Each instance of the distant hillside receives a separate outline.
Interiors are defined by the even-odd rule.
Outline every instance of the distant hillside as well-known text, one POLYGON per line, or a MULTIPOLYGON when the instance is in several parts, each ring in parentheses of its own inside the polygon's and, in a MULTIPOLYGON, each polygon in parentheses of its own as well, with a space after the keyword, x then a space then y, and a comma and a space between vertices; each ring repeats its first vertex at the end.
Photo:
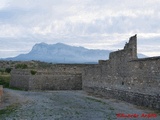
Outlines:
POLYGON ((138 58, 145 58, 149 56, 143 55, 145 54, 138 53, 138 58))
MULTIPOLYGON (((111 52, 113 51, 107 50, 91 49, 87 49, 83 47, 79 47, 67 45, 62 43, 52 44, 51 45, 44 43, 38 43, 40 44, 35 44, 30 52, 26 54, 21 54, 16 57, 11 58, 7 58, 7 60, 22 61, 38 60, 40 61, 56 63, 97 63, 99 59, 104 60, 108 59, 110 51, 111 52)), ((145 56, 141 54, 140 55, 141 57, 145 56)))

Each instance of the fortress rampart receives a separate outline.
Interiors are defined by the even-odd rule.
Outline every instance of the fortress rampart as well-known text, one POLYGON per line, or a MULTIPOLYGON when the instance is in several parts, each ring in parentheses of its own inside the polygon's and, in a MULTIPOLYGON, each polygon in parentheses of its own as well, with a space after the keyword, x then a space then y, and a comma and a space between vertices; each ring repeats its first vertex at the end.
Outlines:
POLYGON ((15 87, 23 88, 27 90, 77 90, 82 89, 85 91, 104 96, 109 98, 113 98, 126 101, 134 104, 148 107, 160 110, 160 57, 155 57, 139 59, 137 57, 137 36, 135 35, 130 38, 128 43, 125 44, 124 49, 120 50, 110 53, 109 60, 99 60, 99 64, 91 65, 87 65, 83 64, 79 65, 72 65, 70 64, 66 65, 62 65, 58 64, 48 69, 38 70, 35 75, 31 74, 30 70, 16 70, 16 69, 11 72, 11 79, 10 86, 15 87))
POLYGON ((114 98, 122 100, 139 105, 160 109, 160 57, 158 57, 139 59, 137 57, 137 36, 135 35, 129 39, 129 43, 126 43, 126 44, 123 50, 121 50, 114 52, 110 53, 109 60, 104 61, 100 60, 98 65, 92 66, 85 69, 83 74, 82 76, 83 90, 97 94, 99 94, 106 97, 114 98))
POLYGON ((24 70, 20 69, 14 69, 11 73, 11 77, 10 86, 12 87, 16 87, 27 90, 81 90, 82 88, 82 72, 85 66, 89 66, 91 65, 73 64, 56 64, 47 69, 42 69, 36 70, 28 69, 24 70), (32 71, 36 72, 34 75, 30 72, 32 71))

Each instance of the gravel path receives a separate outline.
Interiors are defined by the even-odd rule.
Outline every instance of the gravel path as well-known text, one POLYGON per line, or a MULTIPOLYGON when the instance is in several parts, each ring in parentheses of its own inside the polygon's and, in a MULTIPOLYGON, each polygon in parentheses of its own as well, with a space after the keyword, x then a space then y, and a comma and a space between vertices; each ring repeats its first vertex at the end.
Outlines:
POLYGON ((89 96, 86 92, 82 91, 45 91, 41 92, 21 91, 6 89, 4 89, 5 98, 4 99, 4 103, 0 105, 0 120, 160 120, 160 115, 159 117, 158 113, 156 118, 145 118, 139 117, 143 114, 154 113, 153 111, 141 109, 134 105, 120 101, 112 99, 108 99, 98 98, 91 96, 89 96), (115 115, 119 113, 130 114, 137 114, 140 116, 136 118, 117 118, 117 116, 115 115))

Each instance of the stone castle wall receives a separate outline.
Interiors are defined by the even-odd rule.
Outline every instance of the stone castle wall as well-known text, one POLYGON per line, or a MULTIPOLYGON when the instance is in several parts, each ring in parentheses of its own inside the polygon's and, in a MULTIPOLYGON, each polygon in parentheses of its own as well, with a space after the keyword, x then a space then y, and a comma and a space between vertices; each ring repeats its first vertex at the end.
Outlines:
POLYGON ((100 60, 98 65, 93 66, 86 68, 82 76, 82 80, 83 85, 82 85, 84 90, 105 96, 127 101, 135 104, 140 105, 152 107, 158 109, 160 109, 160 57, 151 58, 139 59, 137 57, 137 38, 138 37, 134 36, 130 38, 130 39, 128 44, 127 42, 123 50, 115 51, 117 52, 112 52, 110 55, 109 60, 104 61, 100 60))
POLYGON ((29 90, 82 90, 82 81, 81 74, 70 74, 66 75, 63 74, 59 75, 42 75, 40 76, 36 75, 30 78, 29 83, 29 90))
POLYGON ((26 90, 30 89, 29 88, 29 81, 31 74, 29 70, 12 70, 11 74, 10 87, 15 87, 20 88, 26 90))
POLYGON ((37 72, 35 73, 37 74, 33 75, 31 73, 32 70, 28 70, 14 69, 11 73, 11 77, 10 86, 12 87, 16 87, 27 90, 81 90, 82 88, 82 72, 85 66, 91 66, 91 65, 71 64, 58 64, 53 66, 49 69, 47 69, 33 70, 37 72))
POLYGON ((156 57, 140 59, 137 58, 137 36, 135 35, 129 39, 129 42, 125 44, 124 49, 110 53, 109 60, 100 60, 98 64, 93 65, 89 65, 83 64, 85 65, 58 64, 53 66, 49 69, 45 69, 37 70, 37 73, 35 75, 31 75, 30 70, 13 70, 11 73, 11 79, 10 86, 22 88, 28 90, 77 90, 82 89, 88 92, 92 92, 92 93, 101 95, 106 97, 113 98, 126 101, 134 104, 154 108, 160 110, 160 57, 156 57))

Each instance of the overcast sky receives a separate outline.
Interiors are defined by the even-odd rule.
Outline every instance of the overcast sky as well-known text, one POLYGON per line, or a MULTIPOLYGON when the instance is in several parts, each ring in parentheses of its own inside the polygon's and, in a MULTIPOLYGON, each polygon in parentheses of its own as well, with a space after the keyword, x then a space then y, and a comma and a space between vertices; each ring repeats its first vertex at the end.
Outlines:
POLYGON ((34 44, 44 42, 50 44, 54 44, 59 42, 71 45, 79 46, 83 46, 87 48, 96 49, 102 49, 115 50, 122 49, 124 45, 128 40, 131 35, 137 34, 138 40, 138 52, 150 56, 160 56, 160 0, 95 0, 0 0, 0 58, 15 56, 22 53, 26 53, 30 51, 34 44))

